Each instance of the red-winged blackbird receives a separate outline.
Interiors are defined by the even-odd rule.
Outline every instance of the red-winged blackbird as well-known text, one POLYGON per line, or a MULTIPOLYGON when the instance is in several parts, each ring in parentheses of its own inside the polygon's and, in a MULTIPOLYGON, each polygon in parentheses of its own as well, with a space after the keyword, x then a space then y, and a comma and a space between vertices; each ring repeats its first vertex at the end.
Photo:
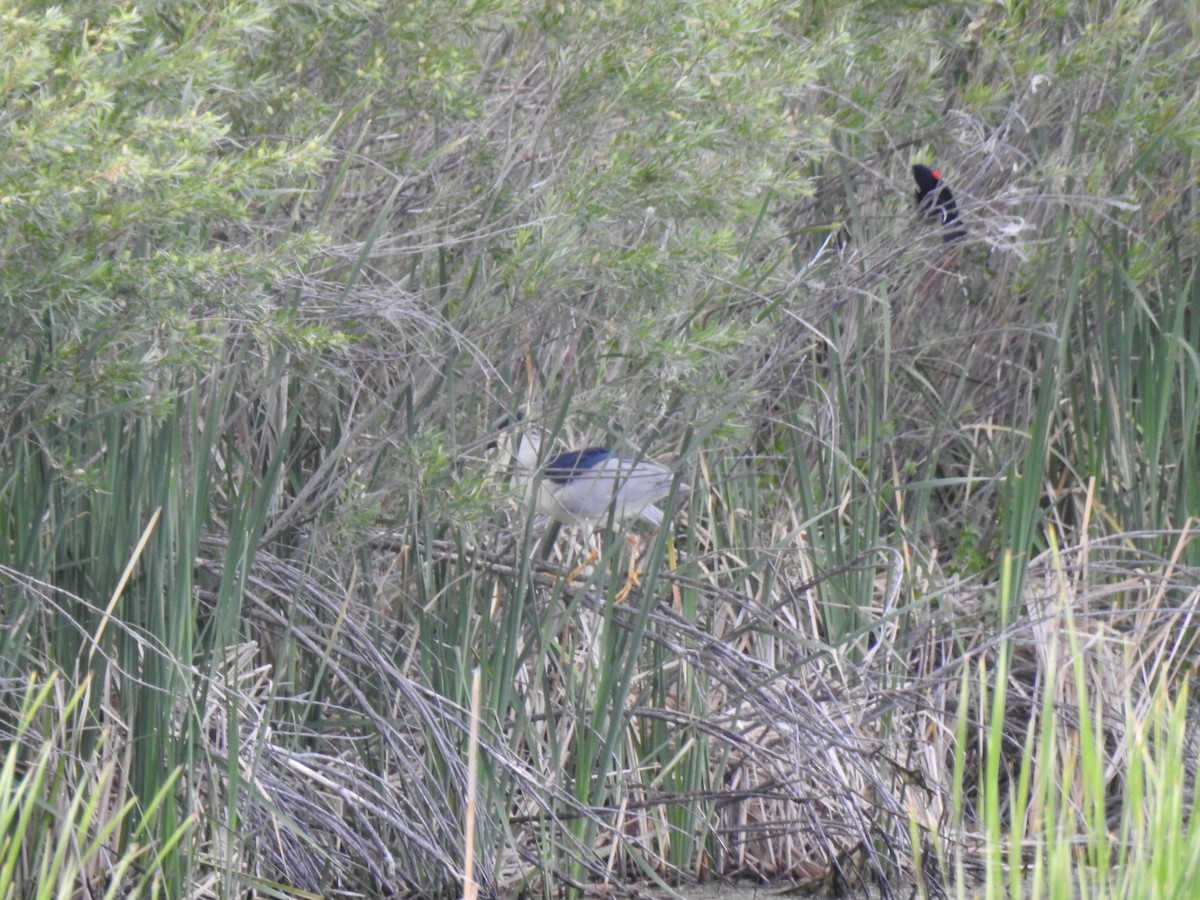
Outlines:
POLYGON ((942 183, 940 171, 916 163, 911 167, 917 186, 915 197, 919 213, 926 219, 938 222, 947 228, 943 238, 945 243, 965 238, 966 232, 960 227, 951 227, 959 218, 956 202, 950 189, 942 183))

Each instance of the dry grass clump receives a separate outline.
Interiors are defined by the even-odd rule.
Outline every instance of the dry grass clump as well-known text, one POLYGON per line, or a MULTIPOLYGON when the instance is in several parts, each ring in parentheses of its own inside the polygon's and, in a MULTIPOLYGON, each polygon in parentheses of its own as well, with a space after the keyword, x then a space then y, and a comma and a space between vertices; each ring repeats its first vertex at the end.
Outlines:
MULTIPOLYGON (((497 790, 509 797, 509 838, 499 860, 485 838, 478 868, 484 889, 502 892, 550 870, 561 884, 679 876, 681 861, 699 878, 711 873, 810 884, 898 883, 918 876, 910 847, 913 825, 928 863, 919 874, 927 888, 948 887, 956 869, 981 877, 990 814, 1013 841, 1035 841, 1050 814, 1023 786, 1047 784, 1084 831, 1097 797, 1087 779, 1099 776, 1105 824, 1117 831, 1130 801, 1125 776, 1138 749, 1128 729, 1152 721, 1153 686, 1173 682, 1194 651, 1183 625, 1196 611, 1195 573, 1137 546, 1144 536, 1131 534, 1042 554, 1030 564, 1024 603, 1002 612, 994 585, 963 585, 923 611, 899 603, 894 553, 854 561, 878 586, 866 629, 837 643, 828 638, 818 597, 835 573, 814 577, 803 541, 759 566, 770 578, 745 578, 746 560, 715 553, 658 572, 631 604, 613 605, 606 574, 580 585, 565 585, 560 572, 539 567, 531 574, 516 640, 507 720, 485 719, 480 737, 484 797, 497 790), (593 699, 614 664, 629 667, 629 689, 604 718, 593 699), (592 793, 581 797, 568 779, 578 757, 591 751, 592 793), (617 722, 608 762, 587 746, 617 722), (1078 764, 1086 740, 1097 758, 1096 774, 1078 764), (998 684, 1004 684, 1002 718, 990 708, 998 684), (688 597, 706 611, 701 622, 688 618, 688 597), (987 768, 993 753, 1000 761, 998 782, 987 768), (1096 590, 1098 570, 1109 587, 1096 590)), ((326 658, 329 701, 282 695, 269 666, 248 668, 259 653, 251 646, 229 662, 232 683, 210 693, 209 735, 222 746, 229 727, 223 712, 236 700, 245 778, 235 805, 259 839, 243 848, 262 877, 299 885, 354 883, 359 868, 381 889, 427 890, 456 871, 455 859, 440 852, 463 828, 465 710, 412 682, 405 672, 414 652, 372 638, 355 623, 373 615, 300 579, 294 569, 262 559, 256 567, 250 621, 326 658), (389 708, 362 719, 366 687, 394 698, 389 708), (265 722, 292 721, 284 747, 265 722)), ((522 560, 442 543, 418 549, 451 583, 474 582, 474 596, 500 598, 491 622, 504 622, 522 560)), ((476 812, 483 835, 497 833, 486 804, 476 812)), ((435 639, 413 631, 410 648, 435 639)))

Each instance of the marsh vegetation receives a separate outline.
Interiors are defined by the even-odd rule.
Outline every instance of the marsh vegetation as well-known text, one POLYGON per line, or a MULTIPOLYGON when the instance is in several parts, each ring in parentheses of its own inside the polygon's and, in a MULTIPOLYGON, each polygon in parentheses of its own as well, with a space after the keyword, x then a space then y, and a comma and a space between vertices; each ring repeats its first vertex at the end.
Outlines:
POLYGON ((1200 838, 1190 816, 1197 743, 1187 686, 1197 662, 1200 373, 1197 256, 1198 21, 1189 5, 1166 2, 924 4, 447 0, 129 4, 99 1, 0 9, 0 316, 0 721, 7 739, 0 788, 0 893, 4 896, 461 896, 468 868, 483 896, 571 896, 736 879, 825 891, 872 889, 886 896, 1187 897, 1200 873, 1200 838), (606 522, 594 536, 543 522, 494 438, 497 422, 520 413, 571 449, 602 443, 678 470, 662 529, 629 523, 637 551, 606 522), (937 167, 954 194, 963 238, 950 241, 914 208, 913 163, 937 167), (641 582, 619 603, 632 551, 640 556, 641 582), (591 546, 599 559, 569 579, 591 546))

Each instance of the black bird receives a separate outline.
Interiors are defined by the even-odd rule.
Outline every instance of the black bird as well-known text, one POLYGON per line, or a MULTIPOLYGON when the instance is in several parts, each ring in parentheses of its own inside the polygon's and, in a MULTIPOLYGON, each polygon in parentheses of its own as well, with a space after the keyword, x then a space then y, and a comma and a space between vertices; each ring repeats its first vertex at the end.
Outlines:
POLYGON ((964 238, 967 232, 954 224, 959 221, 957 206, 951 190, 943 184, 940 171, 920 164, 916 164, 911 167, 917 186, 915 197, 918 210, 923 218, 940 223, 946 229, 943 239, 947 243, 964 238))

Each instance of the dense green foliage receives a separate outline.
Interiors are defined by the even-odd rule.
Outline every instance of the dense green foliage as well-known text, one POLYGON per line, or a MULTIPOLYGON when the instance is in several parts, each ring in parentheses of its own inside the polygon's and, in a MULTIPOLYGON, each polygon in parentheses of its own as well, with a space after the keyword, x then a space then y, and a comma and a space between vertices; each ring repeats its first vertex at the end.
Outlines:
POLYGON ((350 892, 452 896, 462 889, 465 821, 475 822, 474 873, 488 891, 572 891, 593 880, 807 877, 835 859, 877 881, 967 891, 976 871, 999 893, 1032 861, 1034 895, 1065 896, 1077 881, 1099 896, 1148 896, 1200 863, 1200 831, 1180 827, 1191 797, 1165 783, 1192 738, 1180 678, 1193 667, 1200 404, 1195 135, 1200 132, 1194 16, 1172 2, 955 4, 384 0, 90 3, 0 5, 0 687, 0 720, 11 741, 0 782, 0 885, 186 896, 350 892), (571 583, 581 536, 542 528, 490 440, 498 421, 519 411, 574 447, 602 441, 679 463, 671 526, 642 534, 642 585, 618 604, 629 549, 605 532, 598 563, 571 583), (956 192, 968 238, 949 245, 913 212, 911 163, 937 163, 956 192), (468 686, 474 668, 484 673, 476 805, 467 803, 468 686), (1146 848, 1170 840, 1181 870, 1150 863, 1146 848), (48 783, 62 800, 29 802, 48 783))

